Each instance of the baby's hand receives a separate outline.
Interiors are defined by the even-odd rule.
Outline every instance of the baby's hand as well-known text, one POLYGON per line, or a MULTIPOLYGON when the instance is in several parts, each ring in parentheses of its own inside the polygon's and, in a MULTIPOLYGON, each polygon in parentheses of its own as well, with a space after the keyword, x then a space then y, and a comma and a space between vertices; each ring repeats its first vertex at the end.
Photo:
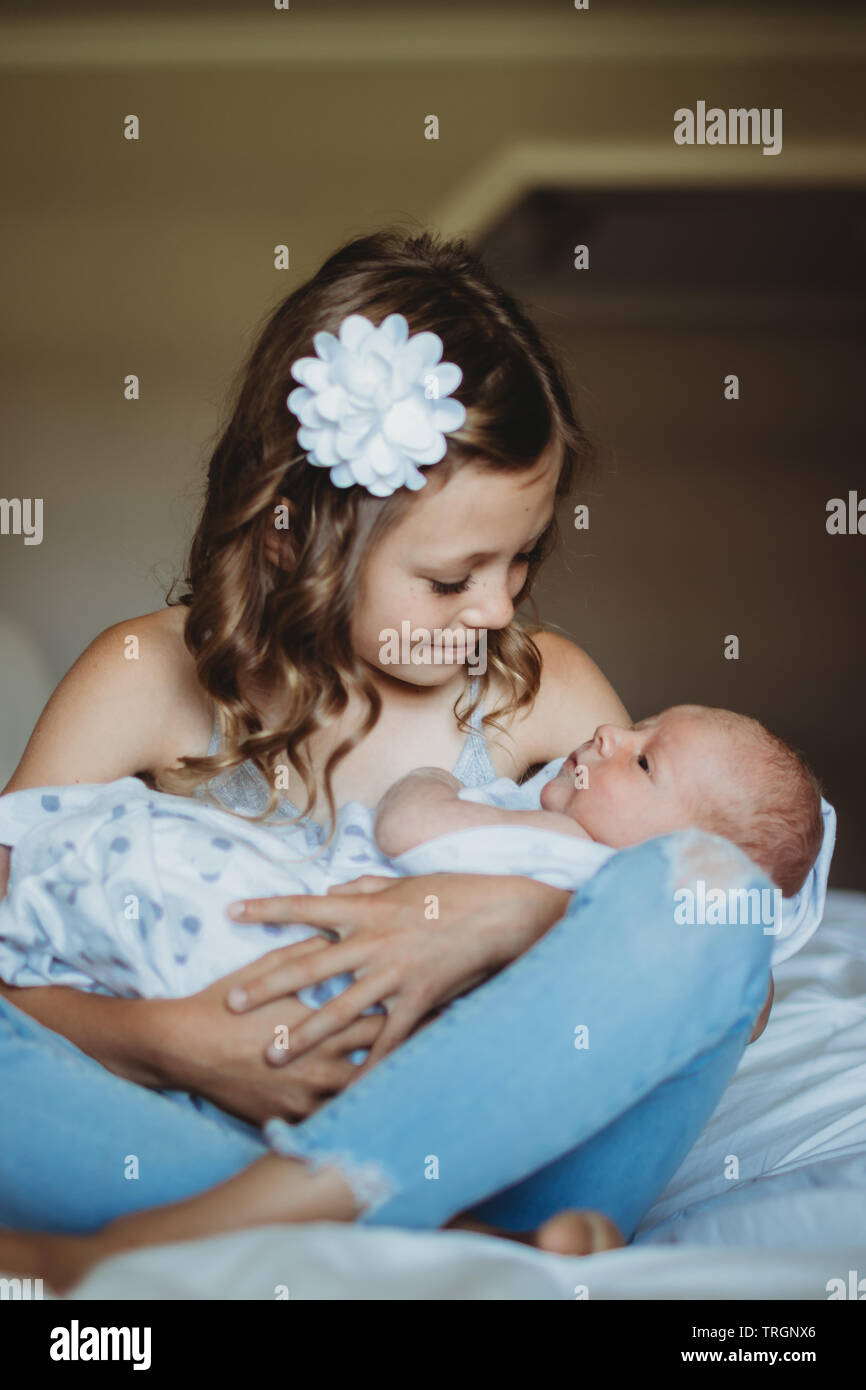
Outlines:
POLYGON ((456 800, 462 785, 458 779, 444 769, 432 767, 418 768, 395 782, 383 796, 377 808, 374 830, 377 846, 387 855, 394 857, 443 832, 443 824, 447 829, 447 822, 443 821, 443 809, 456 800))

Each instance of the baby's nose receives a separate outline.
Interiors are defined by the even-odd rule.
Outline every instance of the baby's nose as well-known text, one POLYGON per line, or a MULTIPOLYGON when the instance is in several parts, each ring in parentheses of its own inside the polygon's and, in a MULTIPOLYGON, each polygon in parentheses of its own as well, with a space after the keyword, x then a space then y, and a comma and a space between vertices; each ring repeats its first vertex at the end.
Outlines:
POLYGON ((595 734, 593 742, 602 757, 610 757, 626 742, 631 731, 611 724, 605 724, 598 727, 595 734))
POLYGON ((605 724, 598 727, 593 738, 593 743, 599 753, 603 756, 609 756, 614 750, 616 746, 616 730, 614 726, 609 724, 605 724))

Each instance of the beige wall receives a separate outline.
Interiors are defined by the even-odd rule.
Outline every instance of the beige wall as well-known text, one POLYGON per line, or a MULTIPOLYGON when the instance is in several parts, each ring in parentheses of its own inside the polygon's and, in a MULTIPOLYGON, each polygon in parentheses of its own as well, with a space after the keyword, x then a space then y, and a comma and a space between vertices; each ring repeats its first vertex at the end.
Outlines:
MULTIPOLYGON (((197 10, 175 30, 144 5, 132 10, 137 33, 127 35, 115 13, 88 24, 37 5, 46 15, 37 34, 30 19, 0 21, 3 186, 12 190, 3 247, 5 331, 0 348, 4 429, 2 495, 45 498, 45 535, 40 547, 0 536, 0 664, 4 705, 0 779, 8 778, 44 697, 89 640, 109 623, 158 607, 191 532, 210 439, 218 428, 224 389, 263 317, 342 239, 396 218, 435 223, 473 206, 473 183, 513 145, 529 140, 671 147, 672 109, 703 96, 721 105, 783 106, 786 146, 778 161, 751 150, 714 151, 753 177, 775 178, 807 145, 826 150, 828 162, 857 141, 862 117, 864 30, 836 38, 827 8, 777 29, 714 15, 706 38, 694 5, 665 21, 650 4, 612 18, 504 5, 436 11, 407 5, 381 18, 352 6, 342 18, 332 5, 292 13, 297 45, 237 8, 232 19, 197 10), (122 377, 139 374, 143 399, 133 405, 122 400, 122 377), (121 139, 121 120, 132 111, 142 119, 138 144, 121 139), (271 248, 281 241, 290 246, 291 272, 274 271, 271 248), (442 124, 438 143, 423 139, 423 118, 434 111, 442 124)), ((642 437, 637 412, 627 429, 629 468, 608 483, 599 515, 629 517, 586 593, 558 577, 547 585, 542 612, 585 640, 634 706, 657 703, 669 690, 661 677, 635 684, 638 667, 657 673, 661 666, 648 610, 671 597, 664 524, 675 525, 679 503, 661 504, 676 480, 666 468, 664 449, 642 437), (625 547, 656 577, 610 604, 617 555, 625 547), (631 491, 653 480, 646 497, 659 529, 647 532, 631 491)), ((602 416, 617 417, 616 375, 651 370, 652 354, 636 343, 634 365, 602 334, 574 349, 608 357, 602 416)), ((708 552, 695 532, 674 585, 684 605, 693 601, 687 574, 702 571, 708 552)), ((829 653, 851 649, 852 633, 817 603, 805 621, 830 626, 829 653)), ((702 413, 686 391, 688 429, 695 446, 723 423, 702 413)), ((728 586, 740 606, 749 602, 743 577, 715 575, 715 594, 728 586)), ((797 695, 795 725, 805 727, 821 705, 797 695)), ((683 428, 684 411, 671 407, 670 430, 683 428)), ((730 606, 720 601, 713 620, 727 625, 730 606)), ((857 878, 852 845, 844 882, 857 878)), ((746 519, 747 542, 761 523, 746 519)), ((744 492, 758 486, 746 468, 744 492)), ((683 353, 684 374, 697 355, 683 353)))

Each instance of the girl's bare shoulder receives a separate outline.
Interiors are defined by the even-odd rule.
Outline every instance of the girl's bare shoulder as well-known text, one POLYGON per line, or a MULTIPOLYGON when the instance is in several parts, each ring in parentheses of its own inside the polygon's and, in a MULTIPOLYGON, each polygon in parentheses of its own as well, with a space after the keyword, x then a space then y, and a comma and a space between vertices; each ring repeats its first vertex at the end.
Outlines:
MULTIPOLYGON (((514 749, 514 761, 529 767, 566 754, 593 734, 598 725, 607 722, 630 724, 628 713, 610 683, 588 653, 568 638, 552 631, 537 629, 530 633, 543 659, 539 691, 531 708, 518 711, 508 722, 508 735, 514 749)), ((504 690, 504 683, 497 677, 493 691, 504 690)))
POLYGON ((177 604, 144 616, 145 634, 152 646, 152 676, 159 684, 164 702, 168 697, 172 714, 168 735, 167 756, 159 766, 169 765, 173 758, 185 755, 202 755, 206 752, 213 726, 212 704, 198 677, 194 658, 187 647, 184 638, 188 609, 185 605, 177 604))
POLYGON ((115 623, 93 639, 62 678, 42 712, 6 791, 38 786, 110 781, 126 775, 152 774, 183 756, 205 753, 211 732, 209 701, 196 676, 194 661, 183 640, 187 608, 178 605, 115 623))

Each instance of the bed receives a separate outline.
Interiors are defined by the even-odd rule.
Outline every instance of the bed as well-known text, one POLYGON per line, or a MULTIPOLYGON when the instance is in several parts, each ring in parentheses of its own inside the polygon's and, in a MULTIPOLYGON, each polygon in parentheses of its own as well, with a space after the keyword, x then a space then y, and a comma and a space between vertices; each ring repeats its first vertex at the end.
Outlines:
POLYGON ((797 1299, 866 1296, 866 894, 838 891, 829 893, 823 925, 803 951, 778 967, 772 1022, 758 1042, 748 1048, 732 1084, 691 1153, 647 1215, 630 1247, 580 1260, 544 1254, 510 1242, 464 1232, 425 1233, 324 1224, 301 1227, 269 1227, 131 1253, 103 1263, 66 1296, 70 1299, 408 1299, 797 1299))

